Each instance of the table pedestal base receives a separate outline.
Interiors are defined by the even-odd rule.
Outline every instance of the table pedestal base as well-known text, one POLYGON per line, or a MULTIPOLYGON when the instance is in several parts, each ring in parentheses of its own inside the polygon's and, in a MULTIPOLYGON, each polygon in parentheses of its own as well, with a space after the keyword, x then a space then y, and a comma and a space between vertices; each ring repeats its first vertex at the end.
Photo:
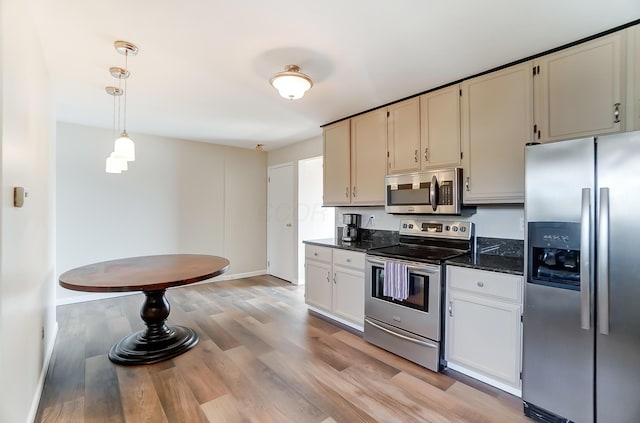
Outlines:
POLYGON ((175 357, 194 347, 199 342, 199 337, 192 329, 181 326, 167 326, 165 322, 170 313, 170 306, 164 294, 165 290, 144 291, 146 298, 141 309, 141 317, 147 326, 146 329, 126 337, 112 347, 108 355, 109 359, 116 364, 127 365, 154 364, 175 357))

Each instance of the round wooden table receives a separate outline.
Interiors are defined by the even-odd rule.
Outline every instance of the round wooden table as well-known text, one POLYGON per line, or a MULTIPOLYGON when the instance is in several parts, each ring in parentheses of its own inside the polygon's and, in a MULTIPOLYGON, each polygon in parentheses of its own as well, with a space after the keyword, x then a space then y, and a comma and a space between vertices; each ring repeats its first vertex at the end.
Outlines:
POLYGON ((116 364, 127 365, 151 364, 172 358, 194 347, 200 339, 194 330, 183 326, 167 326, 166 320, 170 313, 170 306, 165 296, 166 288, 189 284, 211 278, 223 273, 229 268, 229 261, 222 257, 203 255, 177 254, 136 257, 115 260, 92 264, 67 271, 60 276, 59 283, 62 287, 72 290, 94 292, 114 292, 143 291, 146 297, 139 313, 147 328, 126 337, 113 346, 109 352, 109 359, 116 364))

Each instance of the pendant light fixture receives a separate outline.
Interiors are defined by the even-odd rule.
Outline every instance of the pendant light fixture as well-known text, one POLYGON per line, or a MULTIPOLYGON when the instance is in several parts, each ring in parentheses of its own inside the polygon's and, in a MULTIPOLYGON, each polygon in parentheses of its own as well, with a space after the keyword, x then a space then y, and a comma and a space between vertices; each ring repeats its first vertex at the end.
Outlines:
MULTIPOLYGON (((112 133, 112 137, 115 137, 116 129, 116 97, 118 97, 118 126, 120 119, 120 98, 124 91, 119 87, 108 86, 104 88, 108 95, 113 96, 113 112, 112 133)), ((106 160, 106 173, 119 173, 128 170, 127 160, 115 157, 115 153, 112 152, 106 160)))
POLYGON ((270 80, 271 85, 278 90, 279 94, 283 97, 292 100, 302 98, 306 92, 313 86, 313 80, 307 75, 300 72, 300 67, 296 65, 285 65, 285 70, 274 75, 270 80))
POLYGON ((114 157, 126 160, 127 161, 135 161, 135 147, 134 142, 130 139, 126 130, 127 98, 127 81, 130 75, 127 67, 128 65, 128 57, 137 55, 138 51, 138 47, 133 44, 126 41, 115 41, 114 44, 115 49, 121 54, 125 55, 125 68, 110 68, 112 75, 120 80, 124 79, 124 98, 123 121, 123 130, 119 138, 115 140, 114 147, 114 157))

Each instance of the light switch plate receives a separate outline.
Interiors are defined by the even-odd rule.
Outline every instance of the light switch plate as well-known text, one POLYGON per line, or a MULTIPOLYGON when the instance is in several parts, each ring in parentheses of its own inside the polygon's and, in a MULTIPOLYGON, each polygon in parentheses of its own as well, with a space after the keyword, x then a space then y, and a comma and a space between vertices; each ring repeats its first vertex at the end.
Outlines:
POLYGON ((24 205, 25 191, 24 187, 14 187, 14 206, 17 207, 21 207, 24 205))

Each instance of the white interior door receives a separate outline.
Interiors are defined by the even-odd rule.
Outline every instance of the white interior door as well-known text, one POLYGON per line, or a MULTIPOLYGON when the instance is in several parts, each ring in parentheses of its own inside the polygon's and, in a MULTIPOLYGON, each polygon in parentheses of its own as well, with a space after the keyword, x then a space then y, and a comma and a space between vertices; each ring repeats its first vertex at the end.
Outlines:
POLYGON ((267 268, 269 274, 293 283, 297 283, 296 254, 296 230, 294 210, 294 178, 293 165, 290 163, 268 168, 268 226, 267 230, 268 244, 267 254, 268 258, 267 268))

